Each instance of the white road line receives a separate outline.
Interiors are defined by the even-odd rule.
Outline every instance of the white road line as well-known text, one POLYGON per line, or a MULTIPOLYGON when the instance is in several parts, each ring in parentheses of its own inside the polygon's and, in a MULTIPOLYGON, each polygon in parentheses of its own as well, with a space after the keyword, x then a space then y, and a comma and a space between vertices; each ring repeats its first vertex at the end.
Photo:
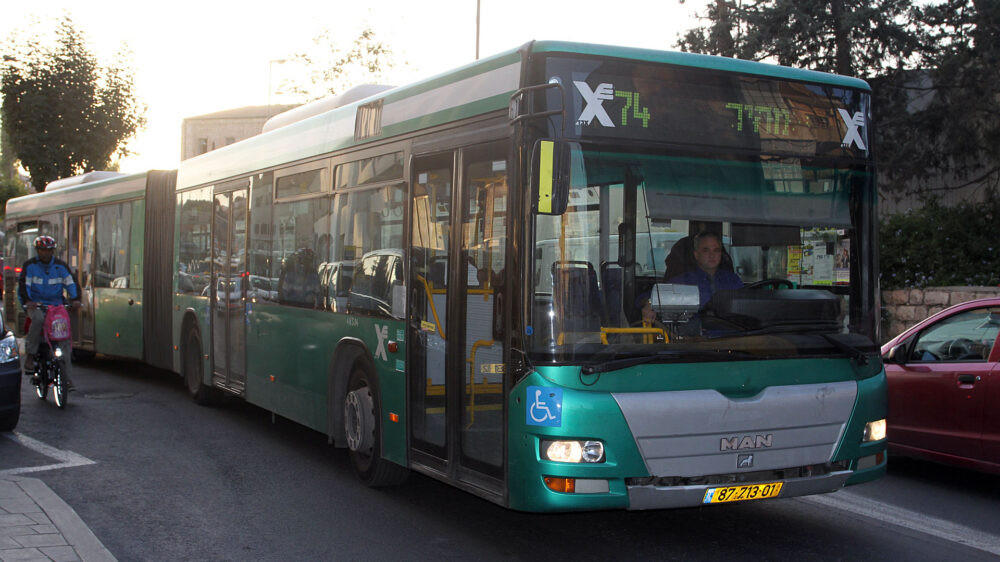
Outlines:
POLYGON ((44 443, 26 436, 17 432, 3 433, 4 436, 25 447, 45 456, 60 462, 53 464, 38 466, 24 467, 0 470, 0 476, 6 476, 81 466, 96 464, 96 462, 71 451, 66 451, 55 448, 44 443))
POLYGON ((850 492, 839 491, 833 494, 821 495, 798 498, 805 501, 853 513, 916 531, 1000 556, 1000 536, 988 533, 930 516, 866 498, 850 492))

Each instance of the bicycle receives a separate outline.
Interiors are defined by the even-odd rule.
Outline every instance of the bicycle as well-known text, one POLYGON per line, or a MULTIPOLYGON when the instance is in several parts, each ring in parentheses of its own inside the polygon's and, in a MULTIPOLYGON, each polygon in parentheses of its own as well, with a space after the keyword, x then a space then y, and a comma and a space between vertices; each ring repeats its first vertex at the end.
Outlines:
POLYGON ((63 341, 71 339, 69 315, 64 305, 41 305, 37 306, 45 312, 45 325, 43 331, 44 337, 35 356, 35 368, 31 376, 31 382, 35 387, 38 398, 44 401, 47 397, 49 387, 53 387, 53 396, 57 406, 62 410, 67 406, 69 391, 68 384, 65 378, 65 359, 63 351, 59 344, 63 341))

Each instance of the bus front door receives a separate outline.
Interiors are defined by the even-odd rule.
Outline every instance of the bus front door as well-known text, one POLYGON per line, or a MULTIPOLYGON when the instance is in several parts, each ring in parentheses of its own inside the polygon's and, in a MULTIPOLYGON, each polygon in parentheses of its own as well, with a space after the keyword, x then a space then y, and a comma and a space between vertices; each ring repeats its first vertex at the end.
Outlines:
POLYGON ((213 385, 224 388, 241 395, 245 392, 246 375, 245 362, 246 357, 247 291, 246 255, 248 190, 245 182, 240 182, 243 188, 220 193, 217 187, 214 201, 210 313, 212 340, 213 385))
POLYGON ((80 293, 80 307, 71 311, 72 321, 73 349, 91 351, 95 349, 94 326, 94 298, 93 269, 95 246, 95 225, 93 213, 69 216, 67 238, 68 264, 77 277, 80 293))
POLYGON ((505 375, 502 312, 507 221, 506 144, 497 143, 414 159, 413 175, 410 288, 409 363, 411 434, 414 462, 493 494, 503 494, 505 375))

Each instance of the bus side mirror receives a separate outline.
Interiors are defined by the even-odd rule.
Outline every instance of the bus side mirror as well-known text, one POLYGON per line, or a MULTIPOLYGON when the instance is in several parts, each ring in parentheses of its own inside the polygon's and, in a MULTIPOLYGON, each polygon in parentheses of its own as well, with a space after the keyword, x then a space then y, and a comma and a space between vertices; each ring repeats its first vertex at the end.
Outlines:
POLYGON ((572 144, 562 141, 540 140, 535 143, 532 153, 531 166, 531 193, 535 195, 534 204, 535 213, 549 215, 561 215, 566 211, 570 186, 571 168, 571 156, 572 144))

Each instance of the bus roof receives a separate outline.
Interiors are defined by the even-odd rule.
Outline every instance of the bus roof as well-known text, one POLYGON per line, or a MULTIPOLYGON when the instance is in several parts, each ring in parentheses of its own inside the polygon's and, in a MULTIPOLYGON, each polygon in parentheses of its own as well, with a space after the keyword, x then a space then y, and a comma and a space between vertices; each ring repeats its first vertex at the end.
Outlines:
POLYGON ((698 54, 554 41, 536 41, 409 85, 397 87, 182 162, 178 169, 177 188, 181 189, 220 181, 271 167, 319 156, 353 146, 508 108, 511 96, 522 85, 522 52, 553 53, 599 56, 669 64, 824 84, 870 91, 869 85, 858 79, 762 63, 698 54), (370 109, 370 120, 366 120, 365 109, 370 109), (363 116, 360 125, 357 118, 359 114, 363 116))
POLYGON ((669 64, 729 72, 756 75, 788 80, 810 82, 855 89, 870 92, 870 86, 861 79, 815 71, 725 57, 675 51, 664 51, 604 45, 556 41, 537 41, 531 46, 534 53, 566 53, 618 58, 656 63, 669 64))
POLYGON ((77 207, 89 203, 104 203, 142 197, 145 193, 147 171, 73 185, 55 190, 32 194, 8 200, 6 208, 6 218, 9 219, 45 213, 55 212, 69 208, 77 207))

